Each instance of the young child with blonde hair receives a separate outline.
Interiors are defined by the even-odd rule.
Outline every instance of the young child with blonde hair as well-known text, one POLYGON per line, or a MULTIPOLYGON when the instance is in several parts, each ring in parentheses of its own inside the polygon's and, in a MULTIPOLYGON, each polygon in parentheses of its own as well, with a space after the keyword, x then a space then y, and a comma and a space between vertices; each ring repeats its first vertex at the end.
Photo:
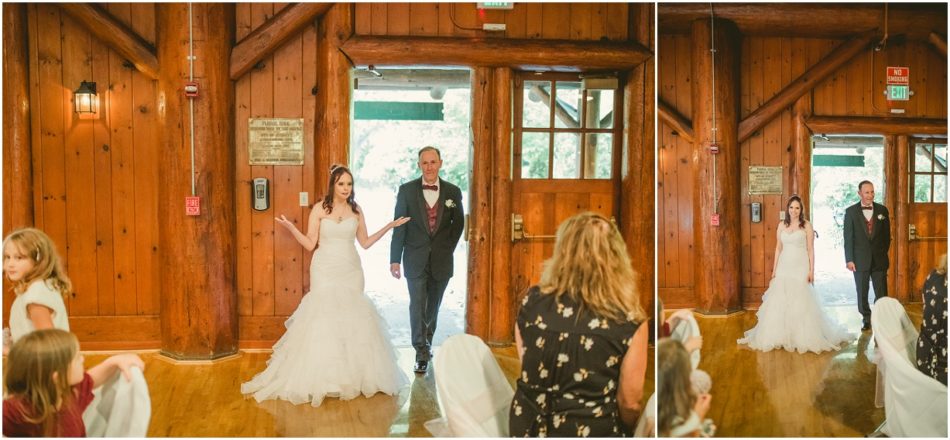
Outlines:
POLYGON ((3 242, 3 272, 7 279, 13 283, 13 290, 16 296, 9 313, 9 336, 5 331, 4 346, 4 353, 9 349, 9 345, 35 330, 53 328, 69 331, 69 324, 64 298, 71 293, 72 285, 63 268, 62 262, 51 239, 43 232, 34 228, 24 228, 13 231, 3 242))
POLYGON ((79 343, 75 335, 59 329, 45 329, 31 332, 12 345, 5 364, 6 370, 4 384, 8 396, 3 403, 3 435, 9 437, 86 437, 86 429, 81 415, 93 400, 93 389, 102 384, 119 370, 130 381, 130 368, 134 366, 144 370, 144 362, 135 354, 122 354, 113 356, 87 371, 84 370, 84 359, 79 350, 79 343))

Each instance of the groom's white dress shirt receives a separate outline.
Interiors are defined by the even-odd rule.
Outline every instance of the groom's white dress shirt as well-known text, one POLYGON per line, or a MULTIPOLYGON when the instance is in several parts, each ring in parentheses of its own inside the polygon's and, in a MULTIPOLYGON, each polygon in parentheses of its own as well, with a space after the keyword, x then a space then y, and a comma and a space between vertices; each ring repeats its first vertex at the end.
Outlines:
POLYGON ((430 208, 435 206, 438 200, 440 187, 438 178, 434 183, 430 184, 424 181, 426 180, 422 178, 422 185, 433 185, 437 187, 437 190, 423 190, 423 194, 426 202, 430 208))
POLYGON ((867 221, 871 221, 870 220, 873 215, 873 202, 872 204, 868 206, 872 209, 863 209, 866 205, 862 205, 862 212, 866 220, 867 221))

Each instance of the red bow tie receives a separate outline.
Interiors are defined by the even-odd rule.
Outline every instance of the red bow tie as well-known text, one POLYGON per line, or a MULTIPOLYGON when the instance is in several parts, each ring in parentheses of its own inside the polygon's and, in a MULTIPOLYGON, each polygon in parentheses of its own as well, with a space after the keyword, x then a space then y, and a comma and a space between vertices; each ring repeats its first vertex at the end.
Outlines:
POLYGON ((873 207, 871 206, 862 206, 862 210, 873 210, 873 207))
POLYGON ((423 190, 427 190, 438 191, 438 186, 436 185, 429 185, 423 184, 422 186, 423 190))

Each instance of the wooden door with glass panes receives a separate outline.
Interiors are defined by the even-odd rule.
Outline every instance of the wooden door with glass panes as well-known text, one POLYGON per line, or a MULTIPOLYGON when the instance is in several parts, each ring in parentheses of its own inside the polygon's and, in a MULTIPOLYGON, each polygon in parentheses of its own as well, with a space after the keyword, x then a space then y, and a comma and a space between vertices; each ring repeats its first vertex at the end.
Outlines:
POLYGON ((513 130, 512 211, 513 240, 511 281, 513 291, 520 293, 540 280, 543 262, 552 255, 556 230, 562 221, 577 213, 592 211, 614 220, 619 210, 622 93, 620 88, 595 89, 583 88, 585 84, 579 74, 522 72, 516 75, 514 86, 513 130))
MULTIPOLYGON (((921 289, 926 278, 936 265, 939 257, 947 252, 947 202, 948 198, 947 143, 946 138, 913 138, 910 143, 912 148, 909 173, 910 207, 907 226, 915 232, 909 242, 908 251, 910 294, 910 301, 920 301, 921 289)), ((911 235, 909 231, 896 231, 902 240, 911 235)))

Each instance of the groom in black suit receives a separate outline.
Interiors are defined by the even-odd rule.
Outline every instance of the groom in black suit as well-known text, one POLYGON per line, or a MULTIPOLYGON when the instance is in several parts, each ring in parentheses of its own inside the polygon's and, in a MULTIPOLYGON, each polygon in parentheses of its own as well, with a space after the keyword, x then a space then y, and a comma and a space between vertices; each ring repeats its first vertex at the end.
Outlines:
POLYGON ((415 373, 425 373, 431 356, 431 344, 436 325, 440 303, 449 280, 453 274, 453 252, 463 232, 464 215, 461 190, 453 184, 439 178, 439 172, 442 162, 439 150, 434 147, 428 146, 421 149, 418 156, 422 177, 401 185, 398 192, 394 218, 411 217, 411 222, 394 229, 391 245, 391 274, 398 279, 401 275, 400 261, 404 263, 410 298, 410 320, 412 344, 416 351, 415 373))
POLYGON ((888 252, 891 240, 890 231, 889 213, 886 207, 873 202, 875 193, 873 184, 868 181, 862 181, 857 188, 861 201, 847 208, 844 220, 844 235, 845 255, 848 269, 853 272, 858 296, 858 306, 863 318, 863 330, 871 330, 871 311, 868 301, 869 284, 873 283, 875 300, 887 296, 887 271, 889 267, 888 252))

